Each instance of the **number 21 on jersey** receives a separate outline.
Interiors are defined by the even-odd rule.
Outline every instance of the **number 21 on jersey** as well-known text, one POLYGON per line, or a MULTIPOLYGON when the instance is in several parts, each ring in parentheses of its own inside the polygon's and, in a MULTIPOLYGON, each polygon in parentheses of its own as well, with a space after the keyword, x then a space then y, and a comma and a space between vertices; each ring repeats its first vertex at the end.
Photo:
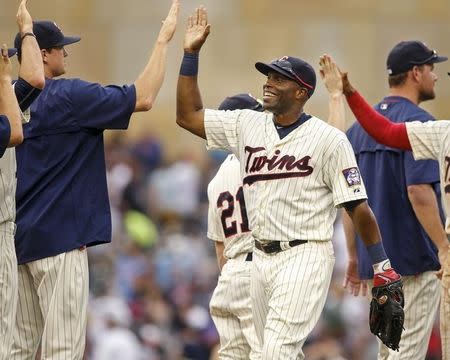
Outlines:
POLYGON ((234 196, 228 191, 224 192, 220 194, 217 200, 217 208, 222 209, 221 218, 221 222, 223 229, 225 237, 233 236, 239 233, 244 233, 250 231, 248 223, 248 219, 247 215, 245 202, 242 185, 234 196), (239 209, 242 221, 238 225, 236 220, 236 216, 237 212, 235 212, 237 205, 239 209))

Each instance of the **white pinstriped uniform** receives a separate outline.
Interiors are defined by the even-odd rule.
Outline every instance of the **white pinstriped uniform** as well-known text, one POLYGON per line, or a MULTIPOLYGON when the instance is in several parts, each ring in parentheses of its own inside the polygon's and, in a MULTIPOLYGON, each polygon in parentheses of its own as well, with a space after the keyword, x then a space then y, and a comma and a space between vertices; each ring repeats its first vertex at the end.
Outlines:
MULTIPOLYGON (((15 317, 17 305, 17 262, 14 241, 16 209, 15 202, 16 182, 16 157, 14 148, 8 148, 0 159, 0 360, 5 360, 10 359, 10 354, 13 338, 13 330, 15 322, 15 317)), ((29 111, 22 113, 22 122, 29 122, 29 111)))
POLYGON ((253 251, 254 241, 249 230, 242 188, 242 183, 240 173, 240 163, 234 155, 229 155, 221 165, 217 173, 208 186, 209 209, 208 214, 208 238, 224 243, 224 255, 227 259, 220 276, 210 302, 210 311, 220 337, 219 359, 233 359, 251 360, 260 358, 260 348, 253 324, 250 293, 250 279, 253 262, 245 260, 248 253, 253 251))
POLYGON ((302 345, 317 321, 323 308, 331 278, 334 256, 331 240, 337 207, 348 201, 366 199, 366 192, 359 174, 353 150, 344 133, 313 117, 280 140, 270 113, 261 113, 248 110, 225 111, 205 110, 205 126, 208 148, 224 148, 232 151, 240 160, 249 225, 256 240, 261 242, 278 241, 285 251, 269 255, 255 249, 251 285, 252 307, 257 335, 262 345, 262 360, 303 359, 302 345), (308 240, 309 243, 290 248, 287 242, 294 240, 308 240))
MULTIPOLYGON (((405 123, 414 158, 417 160, 424 159, 431 159, 438 160, 440 169, 440 182, 443 204, 446 214, 446 221, 445 228, 447 235, 450 235, 450 137, 450 121, 446 120, 441 121, 415 122, 409 122, 405 123)), ((444 360, 450 360, 450 288, 443 288, 441 299, 441 310, 440 314, 441 326, 441 340, 444 360)))

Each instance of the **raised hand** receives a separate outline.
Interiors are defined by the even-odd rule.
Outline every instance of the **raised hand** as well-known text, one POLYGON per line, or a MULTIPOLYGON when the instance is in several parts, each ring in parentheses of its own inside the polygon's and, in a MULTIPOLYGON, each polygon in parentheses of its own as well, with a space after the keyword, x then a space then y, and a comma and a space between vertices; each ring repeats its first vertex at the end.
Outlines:
POLYGON ((16 16, 16 20, 19 28, 19 32, 23 34, 29 32, 33 32, 33 23, 32 18, 26 6, 28 0, 21 0, 16 16))
POLYGON ((10 60, 8 56, 8 49, 6 45, 7 44, 3 44, 1 49, 0 70, 0 79, 2 80, 6 80, 10 82, 11 71, 11 67, 10 60))
POLYGON ((368 287, 366 281, 362 281, 359 276, 357 265, 357 263, 349 260, 347 267, 346 273, 344 277, 343 287, 348 290, 351 295, 358 296, 361 290, 361 296, 366 296, 368 287))
POLYGON ((342 74, 340 70, 330 55, 325 54, 320 57, 319 63, 320 67, 320 74, 323 81, 327 89, 331 95, 339 95, 343 93, 342 74))
POLYGON ((180 0, 173 0, 171 7, 167 16, 164 21, 158 36, 158 42, 168 43, 172 38, 175 32, 176 28, 178 15, 180 4, 180 0))
POLYGON ((345 96, 349 96, 355 92, 356 90, 351 84, 348 79, 348 73, 346 72, 344 73, 342 73, 342 80, 343 88, 343 92, 345 96))
POLYGON ((205 7, 201 6, 202 7, 197 8, 194 14, 188 18, 188 23, 185 35, 184 42, 184 50, 187 52, 199 52, 210 32, 210 25, 207 20, 207 11, 205 7))

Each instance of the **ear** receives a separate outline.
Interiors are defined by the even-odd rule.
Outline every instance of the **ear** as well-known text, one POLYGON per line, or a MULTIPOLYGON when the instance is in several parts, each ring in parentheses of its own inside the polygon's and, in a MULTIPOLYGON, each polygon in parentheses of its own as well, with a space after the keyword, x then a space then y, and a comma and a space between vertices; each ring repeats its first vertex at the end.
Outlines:
POLYGON ((304 101, 308 100, 308 94, 307 89, 303 88, 304 87, 299 87, 297 91, 296 90, 296 95, 297 99, 304 101))
POLYGON ((420 81, 422 76, 422 71, 420 67, 419 66, 415 66, 411 69, 411 73, 413 80, 418 81, 420 81))
POLYGON ((43 63, 47 63, 47 57, 48 51, 45 49, 41 49, 41 54, 43 61, 43 63))

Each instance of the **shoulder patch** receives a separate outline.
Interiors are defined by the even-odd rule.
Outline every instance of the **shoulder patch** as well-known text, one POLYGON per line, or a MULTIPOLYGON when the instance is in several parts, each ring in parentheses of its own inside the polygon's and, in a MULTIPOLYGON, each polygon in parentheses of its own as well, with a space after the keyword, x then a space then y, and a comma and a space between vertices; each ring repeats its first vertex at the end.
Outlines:
POLYGON ((361 177, 359 171, 357 167, 351 167, 353 168, 344 169, 342 172, 349 187, 356 185, 361 185, 361 177))

